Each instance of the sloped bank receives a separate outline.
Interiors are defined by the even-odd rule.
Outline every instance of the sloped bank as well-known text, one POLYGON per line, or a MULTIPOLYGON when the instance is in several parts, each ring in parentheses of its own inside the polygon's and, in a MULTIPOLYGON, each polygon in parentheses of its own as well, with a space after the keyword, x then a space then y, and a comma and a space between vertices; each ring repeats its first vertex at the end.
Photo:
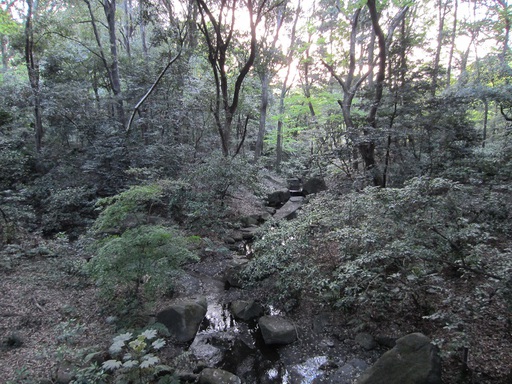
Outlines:
MULTIPOLYGON (((276 220, 292 219, 305 201, 304 197, 278 191, 269 195, 268 201, 276 206, 261 208, 261 213, 240 218, 240 228, 233 232, 225 241, 231 252, 212 252, 199 263, 189 267, 188 274, 182 278, 178 296, 198 310, 181 312, 199 314, 204 307, 204 318, 198 323, 198 316, 192 316, 189 327, 185 323, 189 320, 174 318, 171 322, 181 324, 187 338, 174 331, 178 345, 192 356, 195 362, 190 372, 181 373, 182 382, 219 383, 320 383, 333 384, 354 383, 361 375, 360 384, 379 383, 380 369, 392 369, 380 362, 370 368, 380 355, 393 346, 387 338, 375 338, 367 333, 347 334, 332 313, 317 310, 288 316, 276 308, 266 306, 252 297, 253 292, 242 289, 243 282, 237 273, 252 255, 246 249, 260 225, 272 217, 276 220), (283 197, 287 200, 276 203, 276 196, 283 197), (196 329, 193 335, 188 331, 192 328, 196 329)), ((425 345, 418 355, 414 346, 410 348, 411 356, 407 363, 416 368, 415 359, 420 362, 426 357, 422 354, 427 349, 432 362, 439 362, 437 352, 425 345)), ((382 358, 389 363, 400 360, 404 345, 409 345, 408 338, 399 339, 396 346, 382 358)), ((418 381, 415 368, 412 372, 402 372, 399 383, 437 384, 436 380, 418 381)), ((415 340, 431 345, 422 337, 410 336, 415 340)), ((170 313, 168 308, 157 314, 157 320, 162 319, 162 312, 170 313)), ((437 366, 430 371, 441 372, 437 366)))

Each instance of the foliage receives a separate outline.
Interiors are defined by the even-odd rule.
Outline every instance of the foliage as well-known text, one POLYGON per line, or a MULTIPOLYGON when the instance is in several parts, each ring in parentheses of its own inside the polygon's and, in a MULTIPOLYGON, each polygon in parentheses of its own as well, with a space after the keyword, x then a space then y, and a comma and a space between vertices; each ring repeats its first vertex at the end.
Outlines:
MULTIPOLYGON (((94 384, 115 383, 137 383, 144 384, 162 382, 161 373, 165 373, 166 383, 173 384, 178 384, 177 378, 168 374, 173 370, 169 366, 161 364, 160 358, 156 355, 166 344, 165 340, 161 338, 157 338, 157 330, 149 328, 138 334, 128 332, 115 336, 109 349, 109 353, 113 358, 103 362, 101 366, 94 364, 80 370, 71 384, 94 384)), ((93 353, 85 358, 85 363, 89 363, 91 358, 98 354, 93 353)))
POLYGON ((313 200, 304 210, 299 219, 292 222, 281 223, 255 243, 254 251, 257 256, 246 269, 246 275, 254 281, 268 277, 278 289, 277 300, 306 297, 314 293, 338 307, 373 316, 415 308, 418 314, 429 315, 431 308, 419 298, 426 296, 422 292, 429 287, 439 288, 445 278, 455 275, 466 279, 479 278, 504 278, 512 266, 505 253, 493 247, 493 242, 509 228, 508 221, 511 211, 501 203, 504 196, 500 193, 482 193, 476 188, 461 185, 446 179, 424 177, 412 179, 402 188, 367 188, 363 193, 346 195, 341 198, 328 193, 313 200))
POLYGON ((188 173, 182 177, 189 187, 185 208, 188 224, 195 228, 208 228, 217 225, 222 225, 222 221, 227 213, 226 199, 234 195, 237 188, 244 186, 253 190, 257 189, 256 185, 257 175, 257 170, 255 166, 249 163, 247 159, 239 156, 233 158, 225 157, 217 152, 213 152, 207 161, 202 161, 198 164, 194 164, 192 169, 188 173))
POLYGON ((165 340, 161 339, 156 339, 157 330, 149 329, 136 336, 131 333, 120 334, 114 338, 109 350, 113 356, 118 356, 118 359, 107 360, 102 364, 102 368, 107 371, 115 372, 116 377, 115 382, 131 382, 143 384, 153 382, 158 374, 163 371, 170 371, 170 367, 160 364, 160 359, 156 354, 165 344, 165 340))
POLYGON ((186 261, 194 258, 187 247, 187 241, 174 228, 152 225, 142 225, 135 228, 128 229, 120 235, 109 236, 97 243, 97 252, 89 264, 88 269, 104 293, 112 299, 120 291, 130 292, 137 299, 142 290, 146 298, 153 298, 157 292, 167 292, 172 286, 173 272, 186 261))
POLYGON ((135 186, 115 196, 102 199, 97 204, 106 206, 97 219, 93 227, 93 231, 100 236, 94 244, 95 254, 87 268, 107 297, 114 299, 118 293, 131 293, 134 299, 153 299, 157 293, 167 292, 172 286, 173 273, 185 262, 195 258, 188 248, 188 242, 174 227, 150 223, 151 214, 156 214, 155 208, 162 205, 163 186, 156 184, 144 186, 135 186), (105 236, 106 232, 114 233, 105 236))
POLYGON ((49 196, 44 199, 42 205, 45 207, 41 222, 44 235, 52 235, 64 230, 73 238, 77 238, 80 233, 84 231, 84 228, 91 224, 94 217, 94 207, 95 191, 85 187, 70 187, 65 189, 52 191, 49 196))
POLYGON ((34 160, 32 154, 25 148, 24 143, 20 140, 0 140, 0 190, 15 188, 28 181, 32 178, 34 160))

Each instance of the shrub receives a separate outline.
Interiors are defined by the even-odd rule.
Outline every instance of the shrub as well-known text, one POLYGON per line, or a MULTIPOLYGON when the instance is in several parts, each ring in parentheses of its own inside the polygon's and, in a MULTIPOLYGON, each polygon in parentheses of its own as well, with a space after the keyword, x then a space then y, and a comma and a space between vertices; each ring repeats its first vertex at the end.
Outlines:
POLYGON ((187 239, 180 235, 176 228, 162 224, 151 224, 151 214, 157 213, 155 206, 165 206, 162 200, 163 192, 161 185, 154 185, 132 187, 128 190, 110 198, 101 199, 98 203, 103 205, 108 204, 99 215, 93 227, 93 231, 97 238, 94 244, 95 255, 86 268, 96 280, 105 295, 111 299, 115 298, 117 294, 127 293, 135 300, 144 299, 149 300, 154 298, 156 294, 171 289, 173 273, 185 262, 196 258, 189 250, 187 239))
POLYGON ((208 161, 204 161, 193 168, 183 179, 190 187, 187 197, 185 208, 188 224, 195 228, 209 228, 218 226, 222 224, 222 220, 227 213, 226 198, 233 195, 237 188, 241 186, 245 186, 256 190, 256 184, 257 172, 256 168, 245 159, 240 156, 233 158, 227 158, 218 153, 214 153, 208 161))
POLYGON ((254 245, 255 258, 244 271, 252 281, 270 277, 278 291, 277 298, 281 302, 315 294, 327 300, 337 307, 375 315, 414 308, 417 315, 429 315, 431 310, 422 299, 425 289, 438 289, 447 271, 458 277, 504 277, 512 267, 507 256, 493 247, 494 237, 508 221, 510 210, 495 215, 493 221, 483 212, 489 212, 492 205, 500 206, 497 197, 487 200, 487 206, 483 209, 481 191, 445 179, 415 178, 406 183, 405 188, 367 188, 363 192, 337 197, 330 194, 323 194, 304 207, 304 211, 297 220, 279 223, 278 227, 267 231, 254 245))

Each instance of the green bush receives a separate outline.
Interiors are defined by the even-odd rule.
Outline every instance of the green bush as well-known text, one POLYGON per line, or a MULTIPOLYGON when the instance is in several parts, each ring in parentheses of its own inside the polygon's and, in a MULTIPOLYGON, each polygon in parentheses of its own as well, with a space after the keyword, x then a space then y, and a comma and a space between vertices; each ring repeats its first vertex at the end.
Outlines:
POLYGON ((240 156, 233 158, 227 158, 218 153, 214 153, 208 161, 204 161, 199 164, 195 165, 189 173, 182 178, 189 187, 185 204, 186 220, 189 225, 195 228, 215 228, 222 224, 227 212, 226 198, 234 195, 237 188, 241 186, 246 186, 253 190, 257 189, 256 183, 257 177, 257 169, 244 158, 240 156))
POLYGON ((158 212, 155 207, 165 206, 163 199, 163 189, 161 185, 154 184, 146 186, 136 186, 118 195, 100 200, 99 205, 107 205, 99 215, 93 227, 93 233, 97 238, 94 245, 95 255, 87 267, 106 297, 112 300, 127 293, 133 300, 152 300, 157 293, 167 292, 172 286, 173 275, 182 264, 196 257, 189 251, 187 239, 180 234, 177 229, 164 223, 156 224, 150 223, 158 212))
POLYGON ((424 289, 436 289, 448 271, 456 276, 504 277, 512 267, 507 256, 492 246, 497 234, 507 225, 511 209, 500 205, 499 198, 481 195, 479 190, 444 179, 416 178, 411 180, 402 188, 368 188, 361 193, 350 194, 341 197, 330 194, 323 194, 304 207, 304 211, 297 220, 282 222, 275 228, 268 230, 254 245, 255 258, 245 270, 245 275, 253 281, 270 277, 276 289, 276 302, 292 302, 307 296, 321 297, 338 307, 363 313, 390 313, 397 310, 416 309, 418 315, 429 315, 431 310, 422 300, 424 289), (489 218, 492 206, 496 212, 494 219, 489 218), (488 204, 482 207, 483 200, 488 204))

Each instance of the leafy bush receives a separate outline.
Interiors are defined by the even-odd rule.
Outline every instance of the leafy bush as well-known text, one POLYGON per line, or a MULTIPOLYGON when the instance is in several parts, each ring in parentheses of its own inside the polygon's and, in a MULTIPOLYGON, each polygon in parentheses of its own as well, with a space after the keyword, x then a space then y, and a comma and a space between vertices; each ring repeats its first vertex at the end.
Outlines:
POLYGON ((91 224, 95 215, 94 209, 95 191, 92 189, 84 187, 70 187, 65 189, 52 191, 43 201, 44 211, 41 221, 43 232, 47 236, 55 234, 65 230, 72 238, 76 238, 87 226, 91 224))
POLYGON ((93 232, 98 236, 94 246, 96 254, 86 268, 95 279, 105 295, 111 299, 115 298, 117 294, 127 293, 134 299, 153 299, 157 293, 169 290, 172 285, 173 273, 185 262, 196 257, 189 251, 187 239, 181 236, 176 228, 159 224, 150 223, 152 215, 156 213, 155 206, 165 206, 162 200, 163 188, 157 184, 152 185, 133 187, 119 195, 99 200, 100 205, 108 204, 99 215, 93 227, 93 232))
POLYGON ((425 289, 438 289, 443 279, 451 277, 472 276, 501 278, 507 276, 512 267, 507 256, 493 247, 495 237, 509 221, 511 209, 499 205, 499 198, 480 195, 478 190, 444 179, 414 178, 401 189, 367 188, 364 192, 337 197, 330 194, 323 194, 304 207, 304 211, 297 220, 279 223, 278 227, 269 230, 254 246, 256 257, 245 270, 245 274, 253 281, 269 277, 277 289, 277 300, 292 302, 305 296, 315 294, 341 308, 376 315, 414 308, 419 316, 431 314, 431 308, 423 300, 425 289), (491 206, 497 213, 490 219, 491 206), (487 206, 481 206, 486 199, 487 206))
POLYGON ((165 344, 165 340, 161 339, 156 339, 157 331, 151 329, 143 332, 136 337, 131 333, 122 334, 115 337, 112 344, 109 349, 110 353, 119 358, 106 361, 101 365, 104 370, 115 372, 117 382, 130 382, 144 384, 152 382, 161 371, 171 371, 170 367, 160 364, 160 359, 155 353, 159 351, 165 344))
POLYGON ((207 228, 221 224, 226 214, 226 198, 234 193, 239 186, 246 186, 256 190, 256 180, 257 172, 256 168, 245 159, 240 156, 233 158, 227 158, 218 153, 213 153, 209 161, 203 161, 192 169, 183 179, 190 187, 187 195, 186 208, 187 222, 192 226, 196 228, 207 228))

